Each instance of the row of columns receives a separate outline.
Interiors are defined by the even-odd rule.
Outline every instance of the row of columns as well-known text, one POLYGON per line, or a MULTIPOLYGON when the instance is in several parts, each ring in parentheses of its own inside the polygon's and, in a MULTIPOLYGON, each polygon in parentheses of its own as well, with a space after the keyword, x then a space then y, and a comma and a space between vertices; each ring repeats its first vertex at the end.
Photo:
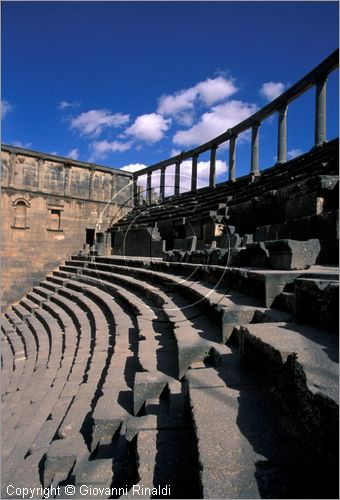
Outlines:
MULTIPOLYGON (((315 146, 321 146, 326 140, 326 85, 327 77, 324 77, 315 83, 316 93, 315 116, 315 146)), ((287 112, 288 106, 284 105, 277 111, 278 115, 278 133, 277 164, 285 163, 287 159, 287 112)), ((252 124, 251 141, 251 173, 258 176, 259 170, 259 131, 261 124, 259 121, 252 124)), ((237 135, 232 135, 229 140, 229 180, 236 180, 236 147, 237 135)), ((216 182, 216 152, 219 145, 213 145, 210 150, 209 187, 214 187, 216 182)), ((197 174, 198 154, 194 154, 192 158, 191 191, 197 191, 197 174)), ((174 195, 180 194, 180 167, 181 163, 179 160, 175 165, 174 195)), ((161 167, 160 172, 160 196, 162 200, 165 196, 165 167, 161 167)), ((147 172, 147 201, 151 204, 151 178, 152 172, 147 172)), ((137 176, 135 179, 135 198, 137 195, 137 176)))

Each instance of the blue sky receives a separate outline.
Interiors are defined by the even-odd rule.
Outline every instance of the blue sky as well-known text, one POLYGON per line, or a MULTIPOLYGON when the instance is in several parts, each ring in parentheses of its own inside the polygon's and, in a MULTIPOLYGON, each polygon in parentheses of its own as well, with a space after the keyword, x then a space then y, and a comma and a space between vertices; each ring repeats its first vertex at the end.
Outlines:
MULTIPOLYGON (((134 165, 148 165, 169 157, 178 151, 190 149, 222 132, 255 111, 296 81, 338 47, 338 2, 128 2, 3 2, 2 8, 2 142, 118 168, 134 165)), ((288 147, 290 157, 313 146, 314 94, 313 89, 288 108, 288 147)), ((261 168, 275 164, 277 124, 275 116, 261 127, 260 158, 261 168)), ((338 137, 338 77, 336 72, 328 80, 328 138, 338 137)), ((247 174, 250 160, 249 137, 244 137, 237 149, 237 175, 247 174)), ((221 179, 226 176, 227 149, 220 148, 218 152, 218 173, 221 179)), ((203 177, 205 170, 208 154, 200 158, 203 177)))

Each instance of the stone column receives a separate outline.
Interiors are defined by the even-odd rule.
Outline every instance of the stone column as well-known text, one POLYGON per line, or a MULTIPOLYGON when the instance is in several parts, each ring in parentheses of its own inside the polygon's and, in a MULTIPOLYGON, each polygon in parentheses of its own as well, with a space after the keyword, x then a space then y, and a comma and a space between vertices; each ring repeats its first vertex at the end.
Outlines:
POLYGON ((229 180, 233 182, 236 178, 236 141, 237 137, 238 136, 234 135, 230 138, 229 147, 229 180))
POLYGON ((147 175, 147 180, 146 193, 147 203, 150 204, 152 203, 152 191, 151 184, 152 176, 152 172, 148 172, 147 175))
POLYGON ((210 160, 210 164, 209 183, 209 187, 215 187, 216 175, 216 153, 217 147, 215 144, 211 149, 210 160))
POLYGON ((191 191, 197 191, 197 170, 198 156, 197 154, 192 157, 192 164, 191 183, 191 191))
POLYGON ((315 87, 316 89, 316 98, 315 121, 315 146, 319 146, 326 142, 326 84, 327 78, 324 77, 317 82, 315 87))
POLYGON ((174 193, 175 195, 179 195, 180 191, 180 166, 181 162, 179 160, 176 164, 175 169, 175 176, 174 193))
POLYGON ((259 128, 260 124, 261 123, 257 122, 253 124, 252 129, 251 150, 251 173, 255 175, 259 173, 259 128))
POLYGON ((162 201, 165 197, 165 173, 166 167, 162 167, 160 172, 160 197, 162 201))
POLYGON ((278 110, 278 146, 277 159, 277 163, 286 163, 287 140, 286 129, 287 105, 278 110))

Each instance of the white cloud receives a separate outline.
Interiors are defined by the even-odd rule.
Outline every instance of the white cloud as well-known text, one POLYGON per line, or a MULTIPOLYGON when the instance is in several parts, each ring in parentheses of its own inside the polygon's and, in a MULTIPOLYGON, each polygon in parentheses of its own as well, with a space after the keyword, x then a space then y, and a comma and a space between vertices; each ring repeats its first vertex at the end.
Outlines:
POLYGON ((68 108, 74 108, 79 106, 79 103, 77 102, 70 102, 65 100, 58 102, 58 109, 60 110, 68 108))
POLYGON ((221 76, 212 79, 210 78, 203 82, 201 82, 197 85, 197 89, 199 94, 200 99, 208 106, 229 97, 235 93, 239 90, 235 87, 233 80, 228 80, 221 76))
POLYGON ((79 149, 75 148, 71 150, 66 156, 69 158, 76 160, 78 160, 79 154, 78 150, 79 149))
POLYGON ((170 153, 170 157, 173 157, 179 155, 181 152, 181 150, 174 148, 173 148, 170 153))
POLYGON ((5 117, 8 113, 14 109, 12 105, 7 101, 3 99, 2 101, 1 99, 1 118, 5 118, 5 117))
POLYGON ((137 163, 133 164, 129 164, 121 168, 120 170, 122 170, 130 172, 135 172, 141 170, 148 167, 146 166, 148 165, 137 163))
POLYGON ((131 126, 127 130, 126 128, 125 134, 130 135, 137 139, 152 143, 156 142, 162 139, 165 133, 168 129, 171 123, 171 119, 166 119, 162 116, 156 113, 151 113, 139 116, 131 126))
POLYGON ((53 151, 49 153, 50 155, 59 156, 57 151, 53 151))
POLYGON ((113 141, 101 140, 103 141, 95 141, 90 144, 91 155, 88 161, 92 162, 106 157, 108 153, 117 152, 123 152, 129 149, 132 145, 132 141, 124 143, 115 140, 113 141))
POLYGON ((188 89, 181 90, 173 95, 164 95, 159 99, 158 110, 157 108, 158 113, 166 115, 175 115, 179 112, 185 110, 189 110, 193 108, 193 103, 197 95, 197 90, 195 86, 188 89))
POLYGON ((12 145, 16 147, 25 148, 29 148, 33 145, 32 144, 31 142, 25 143, 22 142, 17 140, 15 140, 11 142, 12 145))
POLYGON ((265 97, 268 101, 272 101, 273 100, 285 91, 285 85, 281 82, 267 82, 262 85, 262 86, 260 90, 260 94, 265 97))
MULTIPOLYGON (((180 192, 185 192, 191 190, 191 184, 192 160, 186 160, 181 163, 180 172, 180 192)), ((208 184, 210 168, 210 161, 199 161, 197 167, 197 187, 200 188, 205 186, 208 184)), ((175 171, 174 166, 170 166, 166 169, 165 176, 165 195, 168 196, 172 195, 174 191, 175 171)), ((216 177, 223 174, 226 174, 227 170, 227 166, 225 162, 220 160, 216 160, 216 177)), ((146 165, 137 163, 124 166, 121 170, 125 170, 131 172, 136 172, 147 167, 146 165)), ((160 175, 160 171, 155 171, 152 175, 151 183, 153 188, 155 188, 159 193, 160 175)), ((147 175, 139 176, 138 182, 145 194, 147 175)))
POLYGON ((256 111, 256 105, 236 100, 232 100, 223 104, 218 105, 214 107, 210 111, 203 114, 198 122, 194 126, 187 130, 181 130, 176 132, 173 138, 173 143, 187 147, 202 144, 212 139, 245 119, 256 111))
POLYGON ((172 95, 163 95, 159 100, 157 112, 164 115, 172 116, 182 125, 191 126, 193 119, 193 115, 192 111, 195 103, 198 99, 207 106, 210 106, 215 103, 229 97, 238 90, 235 86, 232 79, 227 79, 222 76, 218 76, 218 77, 200 82, 194 86, 187 89, 184 89, 172 95))
POLYGON ((76 130, 82 135, 88 135, 96 137, 101 133, 104 128, 113 127, 118 127, 125 124, 129 121, 130 117, 128 114, 124 114, 120 113, 112 114, 107 110, 104 109, 98 110, 93 109, 82 113, 78 116, 71 119, 71 128, 76 130))
POLYGON ((287 151, 287 157, 288 159, 292 159, 303 154, 303 151, 299 149, 294 149, 287 151))

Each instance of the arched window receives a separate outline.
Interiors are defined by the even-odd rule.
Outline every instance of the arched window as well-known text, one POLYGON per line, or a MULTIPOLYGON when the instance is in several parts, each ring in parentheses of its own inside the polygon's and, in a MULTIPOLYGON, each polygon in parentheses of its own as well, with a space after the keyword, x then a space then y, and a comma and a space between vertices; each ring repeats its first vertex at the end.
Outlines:
POLYGON ((12 227, 20 229, 28 229, 27 218, 27 209, 29 206, 28 202, 22 199, 15 201, 14 204, 14 224, 12 227))

